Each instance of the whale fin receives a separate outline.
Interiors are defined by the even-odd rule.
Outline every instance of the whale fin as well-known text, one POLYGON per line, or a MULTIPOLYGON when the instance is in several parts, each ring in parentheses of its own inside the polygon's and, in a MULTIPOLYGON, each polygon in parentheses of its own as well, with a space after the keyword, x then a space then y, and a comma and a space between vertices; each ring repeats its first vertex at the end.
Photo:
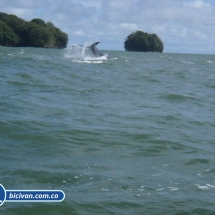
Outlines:
POLYGON ((96 43, 92 43, 92 44, 86 48, 89 48, 93 53, 95 57, 100 57, 105 55, 95 46, 101 42, 94 42, 96 43))
POLYGON ((94 43, 93 43, 89 46, 86 48, 93 48, 98 44, 101 42, 96 42, 94 43))

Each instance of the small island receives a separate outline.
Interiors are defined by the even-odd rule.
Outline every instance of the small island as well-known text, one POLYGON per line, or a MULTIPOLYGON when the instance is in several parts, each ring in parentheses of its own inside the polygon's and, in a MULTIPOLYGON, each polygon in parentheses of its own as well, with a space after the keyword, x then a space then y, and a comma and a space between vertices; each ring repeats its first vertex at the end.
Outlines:
POLYGON ((127 37, 125 42, 124 43, 125 50, 128 51, 147 52, 158 52, 162 53, 164 48, 163 43, 159 37, 155 34, 151 34, 145 33, 141 31, 137 31, 135 32, 134 32, 127 37))
POLYGON ((0 46, 19 47, 32 47, 55 48, 66 48, 68 41, 68 35, 60 30, 59 28, 55 27, 53 23, 49 22, 45 23, 42 19, 37 18, 32 20, 29 22, 22 19, 14 15, 9 15, 5 13, 0 13, 0 46))

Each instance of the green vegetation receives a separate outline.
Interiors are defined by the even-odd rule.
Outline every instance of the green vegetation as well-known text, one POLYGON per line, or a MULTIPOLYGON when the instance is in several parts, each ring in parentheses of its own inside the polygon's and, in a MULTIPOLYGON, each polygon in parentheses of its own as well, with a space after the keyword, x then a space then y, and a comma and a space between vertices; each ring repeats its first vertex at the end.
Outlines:
POLYGON ((0 46, 25 47, 36 47, 59 48, 66 48, 68 41, 68 35, 60 30, 60 29, 55 27, 53 23, 49 22, 45 23, 42 19, 34 19, 28 22, 14 15, 9 15, 5 13, 0 13, 0 46))
POLYGON ((160 52, 162 53, 164 48, 163 44, 160 38, 155 34, 151 34, 145 33, 141 31, 138 31, 134 32, 127 37, 125 43, 124 41, 124 46, 126 51, 130 51, 147 52, 160 52))

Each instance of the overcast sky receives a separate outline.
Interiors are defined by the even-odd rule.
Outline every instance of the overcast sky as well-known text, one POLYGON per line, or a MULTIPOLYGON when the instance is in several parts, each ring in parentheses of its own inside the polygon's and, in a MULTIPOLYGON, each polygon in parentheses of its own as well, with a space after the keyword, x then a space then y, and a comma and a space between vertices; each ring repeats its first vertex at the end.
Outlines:
POLYGON ((87 41, 89 42, 100 41, 99 48, 105 50, 124 50, 124 42, 126 37, 134 31, 139 30, 149 33, 155 33, 160 37, 164 44, 164 52, 183 53, 210 53, 215 54, 215 0, 0 0, 0 12, 4 12, 10 14, 14 14, 28 21, 34 18, 41 18, 46 22, 50 21, 57 27, 68 34, 69 38, 68 46, 71 44, 83 44, 87 41))

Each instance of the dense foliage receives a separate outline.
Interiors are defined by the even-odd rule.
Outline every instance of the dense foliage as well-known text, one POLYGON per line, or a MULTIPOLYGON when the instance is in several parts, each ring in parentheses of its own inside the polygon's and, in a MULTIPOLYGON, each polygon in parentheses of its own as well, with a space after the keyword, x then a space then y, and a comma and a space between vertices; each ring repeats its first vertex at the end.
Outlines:
POLYGON ((29 22, 25 21, 26 20, 21 19, 14 15, 9 15, 5 13, 0 13, 0 45, 4 46, 23 47, 39 47, 62 48, 66 48, 68 41, 68 35, 60 30, 60 29, 55 27, 53 23, 50 22, 46 23, 41 19, 34 19, 29 22))
POLYGON ((162 53, 164 48, 163 44, 160 38, 155 34, 151 34, 145 33, 141 31, 138 31, 134 32, 127 37, 125 43, 124 41, 124 46, 126 51, 131 51, 148 52, 160 52, 162 53))

